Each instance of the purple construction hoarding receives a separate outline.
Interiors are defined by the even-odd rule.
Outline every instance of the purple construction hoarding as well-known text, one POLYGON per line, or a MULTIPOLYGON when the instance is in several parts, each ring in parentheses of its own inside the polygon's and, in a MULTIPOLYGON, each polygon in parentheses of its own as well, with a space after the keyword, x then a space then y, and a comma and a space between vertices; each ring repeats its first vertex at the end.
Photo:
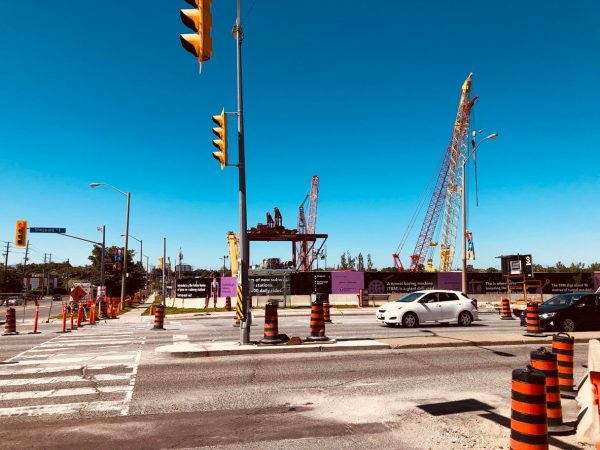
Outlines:
POLYGON ((233 277, 220 277, 220 297, 226 297, 237 298, 237 278, 233 277))
POLYGON ((439 272, 437 275, 437 289, 462 291, 462 287, 461 272, 439 272))
POLYGON ((331 272, 331 278, 332 294, 358 294, 359 290, 360 289, 364 288, 364 272, 331 272))

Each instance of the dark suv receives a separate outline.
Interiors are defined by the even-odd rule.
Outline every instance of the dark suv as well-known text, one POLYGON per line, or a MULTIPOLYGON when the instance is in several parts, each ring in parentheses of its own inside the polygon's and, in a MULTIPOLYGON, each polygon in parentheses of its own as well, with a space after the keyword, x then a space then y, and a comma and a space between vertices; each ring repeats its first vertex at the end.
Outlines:
POLYGON ((568 332, 578 331, 584 329, 589 329, 600 330, 600 295, 596 293, 580 292, 557 295, 539 306, 538 312, 540 320, 540 328, 545 330, 552 328, 556 330, 568 332))

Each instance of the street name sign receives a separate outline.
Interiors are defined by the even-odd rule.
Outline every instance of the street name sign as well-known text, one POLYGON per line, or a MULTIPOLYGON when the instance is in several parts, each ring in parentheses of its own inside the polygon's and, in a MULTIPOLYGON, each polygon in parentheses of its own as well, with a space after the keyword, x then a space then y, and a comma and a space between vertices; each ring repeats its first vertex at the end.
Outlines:
POLYGON ((62 234, 66 233, 66 228, 60 228, 40 227, 30 227, 29 230, 32 233, 62 233, 62 234))

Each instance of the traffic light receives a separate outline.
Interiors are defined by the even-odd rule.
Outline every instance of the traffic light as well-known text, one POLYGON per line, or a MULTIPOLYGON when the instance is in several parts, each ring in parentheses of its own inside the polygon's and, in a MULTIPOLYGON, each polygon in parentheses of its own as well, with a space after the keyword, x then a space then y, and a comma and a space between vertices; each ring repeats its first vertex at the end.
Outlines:
POLYGON ((180 37, 182 45, 185 49, 196 56, 201 67, 202 62, 209 60, 212 54, 212 40, 210 36, 212 25, 212 18, 210 10, 211 6, 211 0, 185 0, 186 2, 195 7, 195 9, 181 9, 180 14, 182 22, 188 27, 196 32, 192 34, 181 34, 180 37))
POLYGON ((15 247, 26 247, 27 243, 27 220, 16 220, 15 241, 15 247))
POLYGON ((163 270, 164 266, 164 258, 162 257, 158 257, 158 261, 159 269, 162 270, 163 270))
POLYGON ((219 139, 215 139, 212 141, 214 146, 218 148, 219 150, 212 153, 213 157, 219 161, 221 165, 221 169, 224 169, 227 164, 228 160, 227 126, 227 116, 223 109, 220 115, 212 116, 212 120, 219 126, 212 128, 213 133, 218 136, 219 139))

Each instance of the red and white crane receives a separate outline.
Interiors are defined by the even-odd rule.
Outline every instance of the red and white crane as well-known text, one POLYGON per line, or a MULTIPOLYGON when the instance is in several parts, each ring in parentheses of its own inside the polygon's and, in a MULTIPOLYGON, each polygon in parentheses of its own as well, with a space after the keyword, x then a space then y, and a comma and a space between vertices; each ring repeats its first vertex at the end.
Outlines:
MULTIPOLYGON (((443 213, 441 236, 439 271, 450 271, 454 256, 459 217, 461 208, 461 183, 463 175, 461 163, 468 154, 468 142, 471 110, 478 97, 470 98, 470 93, 473 74, 471 72, 463 84, 458 109, 449 145, 445 152, 444 157, 415 248, 411 256, 410 271, 415 271, 423 269, 433 270, 432 252, 439 243, 432 241, 439 224, 440 217, 443 213)), ((397 251, 393 255, 395 266, 400 271, 404 270, 399 254, 405 240, 404 238, 397 251)))
MULTIPOLYGON (((318 196, 318 191, 319 179, 317 175, 312 177, 310 192, 305 197, 302 203, 299 207, 298 222, 298 233, 303 234, 314 235, 316 231, 318 196), (305 216, 304 207, 307 200, 309 201, 308 206, 308 221, 305 216)), ((305 271, 311 270, 314 262, 317 256, 313 241, 310 250, 308 241, 299 242, 300 270, 305 271)))

